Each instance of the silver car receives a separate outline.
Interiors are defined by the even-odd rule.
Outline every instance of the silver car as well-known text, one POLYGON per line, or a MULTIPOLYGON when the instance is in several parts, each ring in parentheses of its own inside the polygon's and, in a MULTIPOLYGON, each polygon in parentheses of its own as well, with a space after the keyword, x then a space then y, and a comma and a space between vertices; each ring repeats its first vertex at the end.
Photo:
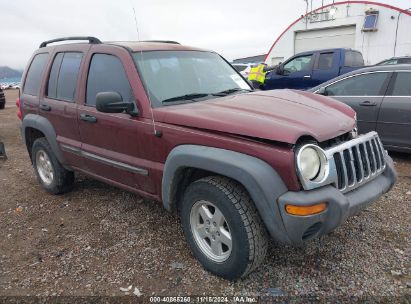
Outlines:
POLYGON ((376 66, 360 69, 340 76, 311 89, 310 91, 319 94, 331 97, 345 103, 353 108, 357 113, 358 125, 359 133, 366 133, 372 130, 377 131, 386 149, 407 152, 411 152, 411 65, 398 65, 376 66))

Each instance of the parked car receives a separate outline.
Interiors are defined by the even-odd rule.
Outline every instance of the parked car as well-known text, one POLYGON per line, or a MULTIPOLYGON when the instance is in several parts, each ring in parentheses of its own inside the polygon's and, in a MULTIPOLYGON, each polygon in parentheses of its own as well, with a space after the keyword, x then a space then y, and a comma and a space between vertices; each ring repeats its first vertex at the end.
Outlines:
POLYGON ((406 56, 402 57, 393 57, 389 59, 387 59, 376 64, 377 65, 387 65, 404 64, 411 64, 411 56, 406 56))
POLYGON ((290 58, 283 63, 279 64, 273 71, 267 73, 264 84, 260 88, 264 90, 290 88, 294 89, 307 90, 331 79, 364 66, 364 61, 361 52, 349 49, 338 48, 336 49, 330 49, 299 53, 290 58))
POLYGON ((411 65, 387 65, 385 66, 377 66, 361 69, 334 79, 310 90, 313 92, 331 97, 345 103, 353 108, 357 112, 358 128, 360 133, 364 133, 372 131, 377 131, 385 147, 390 150, 394 150, 406 152, 411 152, 411 65))
POLYGON ((355 113, 351 108, 326 97, 306 92, 283 90, 267 92, 253 92, 249 84, 220 56, 213 52, 172 43, 130 42, 103 43, 92 37, 73 37, 43 42, 30 60, 29 68, 24 72, 21 99, 17 100, 22 133, 39 183, 50 193, 57 194, 70 190, 74 182, 74 171, 78 171, 97 179, 161 202, 166 209, 179 214, 186 239, 194 255, 208 271, 231 280, 247 275, 262 263, 267 250, 268 234, 280 243, 299 245, 335 229, 349 216, 357 213, 389 190, 397 179, 392 160, 383 149, 375 131, 357 137, 355 113), (71 39, 84 39, 91 42, 56 45, 50 44, 71 39))
POLYGON ((247 79, 252 68, 253 64, 249 63, 248 64, 236 63, 232 63, 231 65, 244 77, 247 79))
POLYGON ((4 93, 2 89, 0 87, 0 109, 4 109, 5 108, 5 104, 6 102, 4 93))

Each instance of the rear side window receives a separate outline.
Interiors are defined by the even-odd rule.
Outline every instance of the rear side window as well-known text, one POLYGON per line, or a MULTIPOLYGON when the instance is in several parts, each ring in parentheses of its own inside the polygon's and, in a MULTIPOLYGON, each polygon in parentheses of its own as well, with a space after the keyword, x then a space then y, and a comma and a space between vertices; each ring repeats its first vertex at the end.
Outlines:
POLYGON ((397 75, 390 95, 395 96, 411 96, 411 72, 399 72, 397 75))
POLYGON ((334 53, 332 52, 328 53, 322 53, 319 55, 318 68, 318 69, 323 70, 327 69, 331 69, 333 65, 333 61, 334 53))
POLYGON ((358 52, 354 51, 346 51, 345 54, 345 60, 344 65, 347 67, 355 67, 364 66, 364 62, 362 54, 358 52))
POLYGON ((36 54, 28 70, 24 86, 23 93, 26 94, 36 96, 38 95, 44 71, 48 60, 49 54, 47 53, 36 54))
POLYGON ((96 95, 100 92, 118 92, 122 97, 123 101, 129 102, 134 100, 133 93, 123 66, 119 58, 112 55, 102 54, 93 55, 89 70, 87 82, 87 89, 86 104, 90 106, 95 106, 96 102, 96 95))
POLYGON ((64 53, 58 53, 54 59, 49 79, 48 86, 47 96, 51 98, 68 101, 70 102, 74 100, 78 75, 82 58, 82 53, 76 52, 68 52, 64 53))
POLYGON ((381 91, 389 74, 390 73, 370 73, 351 77, 342 80, 336 83, 330 85, 326 88, 326 92, 328 96, 379 96, 383 95, 381 91))

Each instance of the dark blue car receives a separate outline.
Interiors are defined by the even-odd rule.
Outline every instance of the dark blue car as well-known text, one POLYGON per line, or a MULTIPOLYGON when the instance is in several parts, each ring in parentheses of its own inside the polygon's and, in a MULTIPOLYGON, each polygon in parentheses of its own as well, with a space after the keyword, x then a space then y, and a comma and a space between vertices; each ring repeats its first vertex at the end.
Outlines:
POLYGON ((321 50, 299 53, 277 66, 274 70, 267 73, 264 85, 261 86, 261 89, 266 90, 287 88, 305 90, 309 89, 336 77, 364 66, 364 61, 361 52, 350 49, 336 48, 338 49, 331 49, 321 50))

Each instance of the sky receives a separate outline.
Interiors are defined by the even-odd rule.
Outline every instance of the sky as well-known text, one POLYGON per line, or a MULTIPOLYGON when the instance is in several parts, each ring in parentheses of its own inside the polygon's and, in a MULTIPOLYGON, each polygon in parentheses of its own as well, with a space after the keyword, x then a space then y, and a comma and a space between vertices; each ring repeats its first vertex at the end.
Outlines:
MULTIPOLYGON (((174 40, 187 45, 200 47, 216 51, 229 60, 241 57, 263 54, 267 53, 274 40, 287 26, 306 12, 306 2, 302 0, 261 0, 257 1, 243 0, 104 0, 0 0, 0 65, 22 70, 33 52, 42 41, 67 36, 94 36, 103 41, 142 40, 174 40), (134 10, 137 22, 137 28, 134 16, 134 10)), ((379 2, 385 3, 405 9, 411 7, 411 0, 380 0, 379 2)), ((328 4, 333 0, 313 0, 313 8, 320 7, 322 2, 328 4)))

